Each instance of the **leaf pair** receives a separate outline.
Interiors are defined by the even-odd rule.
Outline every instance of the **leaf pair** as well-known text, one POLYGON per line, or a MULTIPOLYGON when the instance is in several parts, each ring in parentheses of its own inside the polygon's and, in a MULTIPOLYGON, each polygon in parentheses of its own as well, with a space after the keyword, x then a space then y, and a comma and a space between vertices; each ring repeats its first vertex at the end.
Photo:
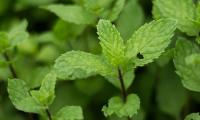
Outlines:
POLYGON ((184 86, 185 87, 190 90, 200 92, 200 73, 199 75, 200 67, 200 50, 198 46, 196 44, 189 41, 183 40, 179 40, 176 45, 174 59, 174 63, 177 70, 177 74, 182 78, 182 82, 184 86))
POLYGON ((105 116, 110 116, 114 114, 115 114, 119 117, 131 117, 136 114, 140 107, 140 101, 139 97, 135 94, 130 94, 129 96, 128 94, 127 100, 124 104, 123 100, 119 97, 113 97, 109 100, 108 105, 109 106, 104 106, 102 110, 103 111, 105 116))
POLYGON ((55 97, 55 91, 54 93, 56 81, 56 74, 52 72, 49 72, 45 77, 42 82, 42 84, 39 90, 30 90, 24 81, 19 79, 9 79, 8 82, 8 91, 10 99, 17 109, 27 112, 31 112, 40 114, 44 114, 44 110, 52 103, 55 97))
MULTIPOLYGON (((109 79, 109 81, 119 88, 120 84, 118 80, 118 75, 117 70, 119 66, 121 70, 122 68, 122 73, 124 77, 131 71, 133 72, 133 68, 138 66, 142 66, 153 61, 156 58, 158 58, 168 45, 175 29, 176 29, 176 21, 169 19, 159 19, 161 20, 153 21, 144 25, 135 32, 129 40, 126 43, 122 38, 114 25, 112 25, 110 21, 106 20, 101 20, 98 22, 97 29, 99 37, 103 55, 99 56, 97 55, 93 55, 89 53, 78 51, 71 51, 64 54, 59 57, 56 61, 54 67, 56 71, 59 78, 64 79, 70 79, 72 80, 78 78, 84 78, 92 75, 99 74, 109 79), (138 54, 142 56, 142 58, 138 57, 138 54)), ((125 84, 127 89, 131 82, 127 82, 127 79, 125 79, 125 84)))
POLYGON ((22 41, 27 39, 29 35, 27 31, 26 30, 28 24, 26 20, 22 21, 19 25, 14 26, 9 32, 4 32, 0 31, 0 53, 5 52, 7 49, 12 48, 19 44, 22 41))
MULTIPOLYGON (((19 79, 9 79, 8 82, 8 90, 9 96, 12 102, 17 109, 25 112, 36 113, 41 115, 45 115, 46 114, 45 112, 52 103, 55 97, 55 92, 56 76, 55 72, 52 71, 46 75, 42 82, 41 86, 39 90, 30 90, 24 81, 19 79)), ((56 113, 53 117, 54 120, 81 120, 83 119, 83 115, 81 107, 75 106, 65 106, 56 113)))
POLYGON ((179 30, 186 33, 190 36, 197 36, 200 30, 200 20, 199 22, 200 14, 200 4, 197 5, 197 8, 195 5, 193 1, 194 0, 154 0, 153 3, 153 14, 156 19, 165 18, 172 18, 177 19, 178 23, 178 26, 179 30))

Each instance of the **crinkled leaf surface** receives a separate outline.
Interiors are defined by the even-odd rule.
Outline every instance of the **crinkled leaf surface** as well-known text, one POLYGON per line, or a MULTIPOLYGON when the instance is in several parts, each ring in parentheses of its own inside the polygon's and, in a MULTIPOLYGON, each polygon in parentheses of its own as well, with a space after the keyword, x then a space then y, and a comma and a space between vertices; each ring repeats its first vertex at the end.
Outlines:
POLYGON ((29 92, 29 88, 27 87, 25 82, 23 80, 17 79, 9 79, 8 82, 8 89, 9 97, 11 101, 17 109, 25 112, 38 113, 42 113, 43 108, 38 104, 37 103, 31 96, 29 92))
POLYGON ((103 111, 105 116, 110 116, 114 114, 118 116, 119 117, 129 117, 127 116, 132 117, 135 113, 136 115, 140 107, 140 101, 139 97, 135 94, 130 94, 129 96, 128 94, 127 100, 124 104, 123 100, 119 97, 113 97, 109 100, 108 105, 109 106, 105 106, 102 108, 102 112, 103 111))
POLYGON ((200 120, 200 114, 198 113, 192 113, 188 115, 187 115, 185 119, 183 120, 200 120))
POLYGON ((52 71, 46 75, 42 82, 40 89, 38 91, 36 90, 31 91, 31 94, 38 103, 42 105, 47 107, 49 105, 52 103, 55 97, 55 89, 56 79, 56 75, 54 71, 52 71))
POLYGON ((83 117, 83 113, 81 107, 77 106, 67 106, 62 108, 56 113, 56 115, 54 117, 55 120, 83 120, 84 118, 83 117))
POLYGON ((117 66, 123 63, 125 58, 125 52, 124 54, 125 47, 123 41, 123 40, 120 35, 120 34, 117 30, 115 26, 111 24, 111 22, 107 20, 101 20, 98 22, 97 29, 100 41, 100 46, 101 44, 103 54, 113 65, 117 66))
POLYGON ((176 28, 176 21, 175 21, 171 19, 161 19, 159 20, 153 21, 144 25, 137 30, 127 42, 126 45, 127 49, 126 50, 126 55, 129 59, 133 59, 132 60, 136 67, 137 66, 142 66, 153 61, 154 59, 159 57, 164 51, 167 46, 168 46, 176 28), (142 57, 138 57, 139 54, 142 57))
POLYGON ((57 59, 55 63, 54 67, 56 71, 58 78, 63 79, 73 80, 77 78, 86 78, 86 77, 94 75, 99 74, 103 76, 113 76, 113 70, 112 66, 111 66, 105 62, 101 56, 99 56, 84 52, 80 51, 69 51, 71 52, 67 52, 59 57, 57 59))
POLYGON ((192 0, 154 0, 153 3, 153 14, 156 19, 159 19, 163 17, 168 18, 173 18, 177 20, 178 22, 178 26, 179 30, 186 33, 191 36, 198 35, 199 29, 199 25, 196 21, 196 10, 195 5, 192 0))

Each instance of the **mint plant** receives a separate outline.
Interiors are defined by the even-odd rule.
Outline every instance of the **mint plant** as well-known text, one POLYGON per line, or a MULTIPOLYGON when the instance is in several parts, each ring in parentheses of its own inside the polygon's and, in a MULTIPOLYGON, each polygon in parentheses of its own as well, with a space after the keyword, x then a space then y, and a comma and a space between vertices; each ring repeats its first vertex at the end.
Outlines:
POLYGON ((0 0, 0 110, 0 120, 91 120, 199 120, 200 104, 199 54, 200 36, 199 38, 200 26, 200 0, 95 0, 42 0, 38 1, 34 0, 0 0))
POLYGON ((176 21, 169 19, 159 19, 161 20, 153 21, 144 25, 135 32, 130 39, 125 42, 122 38, 114 25, 112 25, 110 21, 106 20, 101 20, 98 22, 97 29, 102 49, 102 55, 95 55, 88 53, 80 51, 73 51, 67 52, 59 57, 56 61, 54 67, 58 78, 68 80, 73 80, 77 78, 84 78, 92 75, 99 74, 105 77, 110 82, 117 87, 121 89, 122 93, 122 98, 118 97, 114 97, 109 100, 108 106, 104 106, 102 110, 105 116, 109 116, 115 114, 120 117, 128 117, 130 120, 134 114, 137 114, 137 112, 140 107, 140 102, 139 97, 135 94, 128 94, 126 90, 128 89, 133 81, 133 75, 131 78, 131 75, 136 67, 144 65, 151 62, 155 59, 160 56, 160 55, 170 43, 170 40, 176 28, 176 21), (162 33, 160 31, 161 29, 162 33))

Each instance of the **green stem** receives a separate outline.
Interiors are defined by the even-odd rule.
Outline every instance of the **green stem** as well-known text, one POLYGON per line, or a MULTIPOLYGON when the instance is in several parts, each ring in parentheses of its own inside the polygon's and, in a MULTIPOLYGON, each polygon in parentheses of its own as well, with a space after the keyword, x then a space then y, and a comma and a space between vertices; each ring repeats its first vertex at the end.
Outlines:
POLYGON ((49 120, 52 120, 52 117, 50 112, 49 109, 46 109, 45 111, 49 120))
MULTIPOLYGON (((120 82, 122 95, 123 101, 125 103, 127 99, 128 94, 127 93, 124 82, 122 72, 120 68, 118 66, 118 78, 120 82)), ((127 117, 127 120, 133 120, 129 117, 127 117)))
MULTIPOLYGON (((18 78, 18 76, 12 64, 10 63, 9 64, 8 66, 13 78, 18 78)), ((4 52, 3 55, 6 61, 9 62, 10 62, 10 59, 10 58, 7 53, 8 52, 4 52)), ((33 117, 34 115, 30 113, 28 113, 29 119, 29 120, 33 120, 33 117)))
MULTIPOLYGON (((13 78, 18 78, 17 74, 12 64, 10 63, 9 64, 9 66, 8 66, 13 78)), ((3 55, 5 59, 7 62, 11 62, 10 61, 10 59, 7 53, 5 51, 3 55)))

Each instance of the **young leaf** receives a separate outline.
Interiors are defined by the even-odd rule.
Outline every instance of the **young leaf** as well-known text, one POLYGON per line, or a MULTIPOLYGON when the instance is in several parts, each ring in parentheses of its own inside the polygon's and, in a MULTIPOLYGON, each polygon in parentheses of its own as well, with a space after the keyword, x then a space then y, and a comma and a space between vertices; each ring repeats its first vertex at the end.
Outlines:
POLYGON ((8 34, 5 32, 0 32, 0 53, 4 52, 7 47, 8 49, 9 45, 9 41, 8 34))
POLYGON ((200 55, 196 53, 200 53, 200 50, 198 46, 191 42, 184 40, 178 40, 176 46, 174 56, 174 63, 177 70, 177 74, 182 78, 182 82, 184 86, 185 87, 190 90, 200 92, 200 76, 199 72, 200 70, 200 65, 199 60, 200 55))
POLYGON ((94 23, 95 19, 95 17, 83 8, 81 6, 75 5, 69 5, 55 4, 51 4, 53 5, 49 5, 45 7, 42 7, 45 9, 52 12, 62 19, 67 22, 69 22, 77 24, 90 24, 94 23))
POLYGON ((65 107, 64 107, 58 111, 54 117, 55 120, 83 120, 83 118, 84 120, 82 111, 81 107, 75 106, 67 106, 65 107))
POLYGON ((17 45, 22 41, 28 39, 29 34, 28 33, 26 30, 27 26, 28 26, 28 22, 25 20, 23 20, 20 24, 15 26, 10 30, 8 34, 11 45, 9 46, 13 47, 17 45))
POLYGON ((125 47, 123 41, 123 40, 120 35, 120 34, 115 27, 115 26, 110 23, 110 21, 106 20, 101 20, 98 22, 97 29, 100 41, 100 44, 103 50, 102 51, 105 56, 113 65, 117 66, 121 64, 123 64, 125 58, 125 54, 124 53, 125 47))
POLYGON ((85 78, 92 75, 99 74, 103 76, 107 76, 113 75, 113 67, 104 62, 103 58, 99 56, 84 52, 80 51, 71 51, 64 54, 57 58, 54 67, 56 71, 58 78, 62 79, 66 79, 73 80, 77 78, 85 78))
POLYGON ((176 21, 175 21, 171 19, 161 19, 159 20, 150 22, 150 23, 144 25, 137 30, 127 42, 126 45, 126 56, 130 59, 135 63, 135 66, 142 66, 153 61, 153 59, 157 58, 163 53, 165 49, 169 44, 172 37, 175 29, 176 29, 176 21))
POLYGON ((185 119, 183 120, 200 120, 200 113, 192 113, 188 115, 187 115, 185 119))
POLYGON ((29 90, 24 81, 19 79, 9 79, 8 82, 8 89, 9 97, 11 100, 11 101, 17 109, 22 111, 27 112, 38 113, 38 114, 42 113, 43 108, 38 104, 37 103, 31 96, 29 93, 29 90))
POLYGON ((199 25, 195 22, 196 20, 196 9, 194 4, 192 0, 154 0, 153 3, 154 4, 153 9, 153 14, 156 19, 158 19, 163 17, 168 18, 173 18, 177 20, 178 22, 178 27, 180 30, 181 31, 186 33, 191 36, 198 35, 199 30, 199 25))
POLYGON ((119 31, 121 34, 121 35, 125 40, 131 37, 132 33, 138 28, 139 28, 139 27, 144 21, 144 15, 143 11, 141 7, 138 3, 138 0, 131 0, 127 1, 125 6, 116 22, 117 27, 119 31))
POLYGON ((109 106, 103 106, 102 111, 103 111, 105 116, 110 116, 114 114, 118 116, 119 117, 132 117, 135 113, 136 115, 140 107, 140 101, 139 97, 135 94, 131 94, 129 95, 128 95, 126 103, 124 103, 122 99, 119 97, 113 97, 109 100, 108 105, 109 106))
POLYGON ((56 79, 56 75, 54 71, 52 71, 46 75, 42 82, 40 89, 37 91, 35 90, 31 91, 31 94, 36 101, 40 104, 46 107, 50 105, 53 101, 55 97, 55 89, 56 79))

